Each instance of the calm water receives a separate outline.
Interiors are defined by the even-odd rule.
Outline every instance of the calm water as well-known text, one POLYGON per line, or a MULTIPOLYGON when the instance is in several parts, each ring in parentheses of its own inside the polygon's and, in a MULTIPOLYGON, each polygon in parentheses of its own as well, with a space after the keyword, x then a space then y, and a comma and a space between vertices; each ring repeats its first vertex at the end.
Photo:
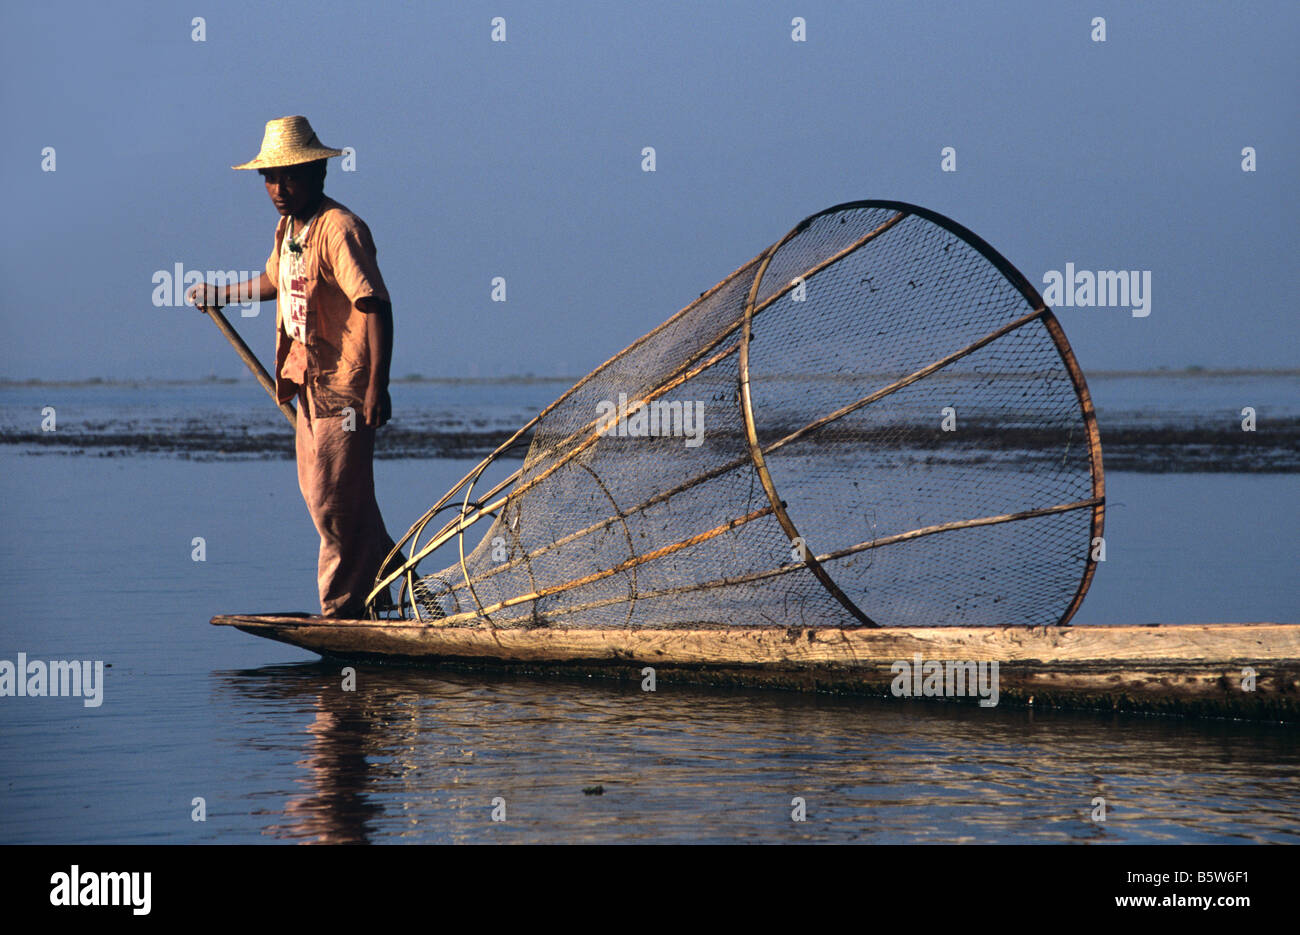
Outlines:
MULTIPOLYGON (((358 691, 341 692, 338 667, 308 653, 206 623, 220 611, 308 610, 314 606, 315 538, 288 461, 29 455, 0 445, 0 659, 103 659, 109 665, 101 708, 85 708, 77 698, 0 698, 0 842, 253 842, 254 841, 1300 842, 1300 733, 1294 726, 995 709, 659 686, 657 694, 602 680, 561 681, 358 666, 358 691), (1091 822, 1092 798, 1108 800, 1108 821, 1091 822), (790 822, 791 798, 805 799, 808 821, 790 822), (195 796, 206 799, 207 822, 191 821, 195 796), (191 560, 193 538, 206 539, 207 561, 191 560), (493 799, 504 798, 507 821, 492 822, 493 799)), ((1300 479, 1294 474, 1108 474, 1107 561, 1077 619, 1081 623, 1300 620, 1300 479)), ((393 533, 405 529, 468 465, 459 461, 382 460, 377 466, 379 497, 393 533)), ((137 406, 143 418, 178 402, 151 402, 136 390, 61 390, 110 417, 137 406), (114 402, 96 392, 135 392, 114 402)), ((534 402, 499 389, 468 388, 469 418, 507 423, 534 402)), ((33 390, 2 396, 4 425, 21 419, 33 390)), ((1141 410, 1150 385, 1138 388, 1140 397, 1114 403, 1141 410)), ((541 386, 534 410, 556 394, 541 386)), ((1285 387, 1274 389, 1278 407, 1289 404, 1285 387)))

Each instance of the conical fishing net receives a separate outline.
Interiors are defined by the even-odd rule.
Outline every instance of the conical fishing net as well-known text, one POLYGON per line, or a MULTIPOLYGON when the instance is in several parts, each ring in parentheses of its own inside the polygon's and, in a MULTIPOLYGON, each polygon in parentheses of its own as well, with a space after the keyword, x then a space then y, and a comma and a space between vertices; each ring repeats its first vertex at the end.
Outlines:
POLYGON ((399 583, 401 616, 447 625, 514 627, 1043 625, 1067 622, 1088 588, 1104 510, 1100 447, 1088 390, 1057 322, 1028 281, 978 237, 940 215, 898 202, 856 202, 819 213, 582 380, 448 493, 402 539, 412 558, 386 580, 399 583), (475 488, 486 467, 517 454, 532 433, 523 466, 489 491, 475 488), (464 557, 440 571, 420 568, 434 549, 448 543, 464 557))

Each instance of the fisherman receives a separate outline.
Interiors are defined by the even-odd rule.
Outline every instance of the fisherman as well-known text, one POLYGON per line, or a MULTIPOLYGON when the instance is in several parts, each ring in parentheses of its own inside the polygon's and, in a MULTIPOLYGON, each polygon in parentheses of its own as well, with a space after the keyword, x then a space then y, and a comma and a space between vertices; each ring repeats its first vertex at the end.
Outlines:
MULTIPOLYGON (((324 193, 327 159, 344 153, 322 145, 305 116, 289 116, 267 122, 259 155, 234 169, 258 171, 280 216, 265 273, 257 279, 222 287, 199 284, 187 291, 187 301, 208 307, 273 298, 277 299, 275 387, 278 404, 296 398, 296 456, 299 487, 320 537, 317 581, 322 615, 358 619, 383 559, 393 548, 374 494, 373 457, 375 433, 392 415, 388 389, 393 329, 390 298, 376 262, 376 248, 366 223, 324 193)), ((376 604, 385 607, 387 595, 381 594, 376 604)))

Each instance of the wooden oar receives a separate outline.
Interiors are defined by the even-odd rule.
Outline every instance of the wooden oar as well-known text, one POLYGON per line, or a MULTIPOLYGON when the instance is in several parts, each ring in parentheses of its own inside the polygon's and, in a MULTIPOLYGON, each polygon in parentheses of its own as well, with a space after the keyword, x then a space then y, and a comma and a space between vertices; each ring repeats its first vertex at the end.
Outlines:
POLYGON ((200 309, 210 317, 266 391, 289 422, 290 426, 296 428, 296 418, 294 410, 286 403, 280 403, 277 398, 274 382, 256 356, 230 324, 221 311, 217 308, 200 305, 200 309))

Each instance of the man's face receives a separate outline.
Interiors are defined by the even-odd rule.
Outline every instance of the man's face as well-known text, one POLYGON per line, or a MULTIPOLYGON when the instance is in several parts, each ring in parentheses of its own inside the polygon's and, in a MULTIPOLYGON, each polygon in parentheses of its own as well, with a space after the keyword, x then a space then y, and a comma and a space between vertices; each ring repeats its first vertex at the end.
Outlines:
POLYGON ((301 214, 320 192, 320 185, 317 177, 318 169, 310 163, 293 166, 262 169, 260 173, 264 179, 268 195, 280 214, 284 216, 301 214))

